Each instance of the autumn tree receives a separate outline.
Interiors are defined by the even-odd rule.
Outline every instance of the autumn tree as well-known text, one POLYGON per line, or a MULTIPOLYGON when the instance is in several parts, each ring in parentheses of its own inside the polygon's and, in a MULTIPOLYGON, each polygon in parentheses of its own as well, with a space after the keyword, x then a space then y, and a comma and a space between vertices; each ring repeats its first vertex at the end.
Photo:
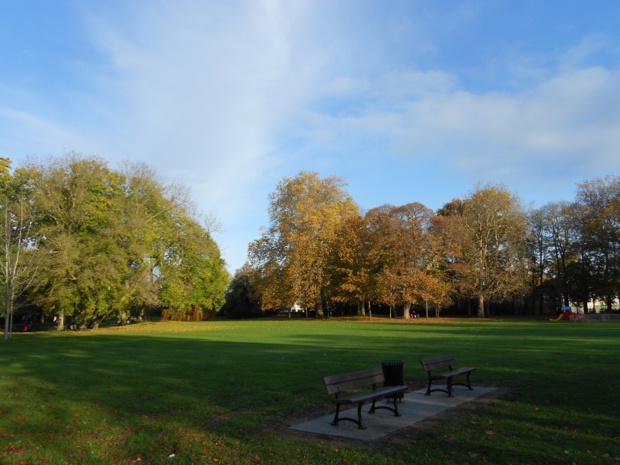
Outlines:
POLYGON ((525 294, 529 288, 527 277, 527 252, 526 241, 528 224, 526 216, 519 199, 501 186, 489 184, 483 187, 479 186, 464 203, 463 214, 463 221, 472 243, 469 260, 472 267, 474 282, 473 293, 478 302, 477 316, 485 317, 485 301, 503 301, 509 298, 525 294))
POLYGON ((377 280, 376 295, 378 302, 390 308, 390 316, 396 307, 401 308, 403 317, 408 318, 412 304, 418 305, 428 303, 432 305, 442 305, 448 303, 448 287, 443 277, 435 247, 435 242, 430 230, 435 214, 421 203, 414 202, 400 206, 385 205, 371 210, 366 215, 367 227, 374 239, 368 241, 371 259, 371 269, 377 280))
POLYGON ((374 280, 374 267, 370 257, 372 237, 367 227, 366 218, 358 215, 352 215, 341 224, 333 242, 332 255, 329 261, 330 265, 331 281, 333 290, 330 294, 334 302, 351 304, 356 306, 358 315, 365 315, 365 304, 372 301, 376 286, 374 280))
POLYGON ((270 196, 269 217, 270 224, 259 239, 250 244, 249 251, 250 264, 258 276, 257 283, 260 287, 263 308, 289 307, 296 302, 306 308, 315 309, 317 316, 323 316, 323 312, 326 290, 329 286, 329 275, 327 265, 334 239, 340 225, 349 217, 358 213, 358 208, 345 190, 346 183, 340 178, 335 176, 320 178, 317 173, 301 171, 295 178, 285 178, 278 185, 275 192, 270 196))
POLYGON ((431 270, 435 276, 435 284, 432 295, 429 301, 433 304, 440 306, 446 306, 463 296, 471 296, 474 289, 473 285, 475 281, 470 259, 472 252, 472 242, 464 223, 461 210, 445 209, 440 209, 437 215, 432 218, 430 232, 432 258, 430 262, 432 266, 431 270))

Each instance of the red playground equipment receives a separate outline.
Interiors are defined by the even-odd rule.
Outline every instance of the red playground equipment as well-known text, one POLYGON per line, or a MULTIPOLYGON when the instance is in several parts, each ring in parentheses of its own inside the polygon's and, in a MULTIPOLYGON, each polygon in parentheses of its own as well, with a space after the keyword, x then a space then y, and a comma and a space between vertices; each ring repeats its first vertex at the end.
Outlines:
POLYGON ((548 321, 559 321, 563 319, 570 321, 573 317, 574 315, 572 311, 570 306, 566 306, 562 308, 562 311, 557 318, 552 318, 548 321))

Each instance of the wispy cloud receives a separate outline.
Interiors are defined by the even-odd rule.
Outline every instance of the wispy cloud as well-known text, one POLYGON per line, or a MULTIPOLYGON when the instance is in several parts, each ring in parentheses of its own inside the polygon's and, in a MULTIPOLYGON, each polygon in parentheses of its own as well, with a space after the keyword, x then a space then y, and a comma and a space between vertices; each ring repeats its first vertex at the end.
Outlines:
MULTIPOLYGON (((266 194, 284 174, 293 175, 289 167, 328 170, 342 175, 348 164, 362 161, 379 166, 391 158, 402 161, 433 160, 445 171, 466 179, 508 182, 525 189, 543 183, 558 186, 564 182, 562 173, 577 170, 587 177, 604 164, 611 170, 620 167, 616 152, 620 135, 620 76, 617 70, 587 65, 589 58, 609 46, 602 36, 586 38, 558 56, 553 63, 519 61, 516 54, 511 85, 472 90, 460 76, 439 66, 421 69, 414 60, 398 64, 387 49, 399 40, 398 33, 416 37, 416 30, 397 30, 381 44, 371 47, 363 32, 350 29, 354 23, 372 24, 371 18, 354 18, 339 32, 335 22, 321 22, 339 7, 267 0, 258 2, 162 4, 146 13, 137 7, 130 15, 132 28, 99 18, 93 31, 100 48, 112 63, 118 100, 128 109, 121 121, 120 137, 116 152, 131 158, 134 153, 147 154, 150 162, 167 175, 192 185, 201 203, 212 206, 226 226, 265 216, 266 194), (350 60, 346 56, 358 52, 359 43, 367 45, 368 55, 350 60), (330 43, 320 35, 329 30, 330 43)), ((425 53, 433 53, 428 28, 409 21, 409 27, 425 30, 425 53)), ((451 18, 457 24, 469 21, 474 13, 468 9, 451 18)), ((493 71, 478 69, 479 74, 493 71)))
POLYGON ((108 57, 111 68, 104 75, 103 86, 109 79, 114 86, 108 94, 113 105, 124 107, 125 115, 113 110, 120 137, 114 151, 129 157, 148 153, 149 162, 170 176, 181 179, 194 186, 205 204, 219 205, 218 210, 225 220, 232 220, 243 211, 241 199, 249 197, 249 187, 265 176, 277 161, 269 158, 278 143, 275 136, 279 125, 288 118, 295 105, 304 99, 305 87, 291 65, 293 53, 291 49, 293 26, 302 10, 301 6, 270 1, 240 3, 192 2, 182 4, 159 2, 156 8, 132 9, 120 28, 116 19, 97 16, 91 20, 93 36, 103 55, 108 57))
MULTIPOLYGON (((598 67, 581 68, 558 66, 554 73, 531 87, 525 87, 515 92, 500 91, 472 92, 459 83, 458 77, 439 71, 418 72, 407 70, 400 72, 391 71, 372 81, 356 80, 352 77, 340 77, 328 91, 331 106, 340 96, 341 104, 337 109, 319 109, 312 113, 302 125, 305 135, 322 150, 329 151, 329 143, 340 144, 349 140, 350 147, 339 146, 339 150, 350 151, 376 137, 381 137, 388 153, 413 160, 429 158, 442 159, 445 169, 473 177, 537 183, 541 182, 562 183, 561 177, 551 176, 550 169, 560 174, 565 168, 576 169, 584 176, 595 176, 603 166, 612 171, 620 168, 620 159, 616 156, 620 141, 620 71, 598 67)), ((385 157, 385 152, 377 152, 376 157, 385 157)))
MULTIPOLYGON (((101 156, 113 164, 124 159, 147 162, 166 178, 192 186, 200 210, 214 213, 223 224, 222 247, 235 268, 243 263, 248 242, 259 236, 259 226, 266 224, 267 196, 283 176, 293 176, 300 170, 317 170, 357 181, 366 207, 422 200, 419 192, 440 197, 439 204, 459 195, 455 187, 480 181, 504 182, 519 191, 546 197, 570 184, 620 169, 620 70, 617 65, 620 53, 613 30, 577 29, 569 10, 555 23, 527 8, 512 8, 509 1, 484 4, 455 1, 440 4, 410 1, 377 2, 369 0, 235 0, 223 2, 193 0, 112 2, 72 4, 81 12, 81 27, 69 28, 86 34, 75 58, 57 49, 54 54, 69 73, 55 79, 54 92, 43 95, 39 86, 0 82, 2 151, 59 155, 66 149, 101 156), (539 21, 536 26, 523 26, 510 15, 524 19, 539 21)), ((43 46, 37 56, 46 56, 43 46)))

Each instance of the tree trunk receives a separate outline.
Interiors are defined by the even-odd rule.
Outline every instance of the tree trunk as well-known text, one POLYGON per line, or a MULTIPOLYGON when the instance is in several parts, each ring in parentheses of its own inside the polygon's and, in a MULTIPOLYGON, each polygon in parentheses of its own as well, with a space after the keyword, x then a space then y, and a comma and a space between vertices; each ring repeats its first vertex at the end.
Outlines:
POLYGON ((324 314, 322 304, 322 299, 319 298, 317 303, 316 306, 316 317, 319 318, 323 318, 324 316, 324 314))
POLYGON ((482 318, 484 318, 485 314, 485 310, 484 305, 485 304, 484 299, 484 297, 481 293, 478 297, 477 317, 482 318))
POLYGON ((404 304, 403 309, 403 318, 406 319, 410 319, 411 304, 412 303, 408 302, 404 304))
POLYGON ((10 338, 12 331, 12 309, 8 308, 10 307, 9 302, 7 302, 6 309, 5 322, 4 339, 7 340, 10 338))
POLYGON ((57 317, 57 323, 56 330, 61 331, 65 330, 65 316, 63 311, 60 311, 57 317))
POLYGON ((122 311, 123 310, 118 310, 117 313, 117 325, 119 326, 123 326, 127 324, 127 320, 128 320, 126 312, 122 311))
POLYGON ((10 281, 11 280, 7 279, 5 291, 5 326, 4 339, 7 340, 11 337, 12 332, 13 306, 13 295, 11 287, 10 281))

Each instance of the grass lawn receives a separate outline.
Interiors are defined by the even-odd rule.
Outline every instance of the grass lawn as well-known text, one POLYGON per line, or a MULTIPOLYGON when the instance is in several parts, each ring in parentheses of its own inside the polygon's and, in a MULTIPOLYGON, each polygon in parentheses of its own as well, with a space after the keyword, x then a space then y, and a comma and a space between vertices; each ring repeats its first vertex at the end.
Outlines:
POLYGON ((620 464, 620 324, 531 321, 385 321, 275 319, 271 320, 186 323, 151 323, 87 332, 14 334, 11 340, 0 345, 0 464, 22 464, 314 464, 615 464, 620 464), (497 399, 459 412, 428 427, 411 427, 369 444, 300 434, 287 429, 292 419, 329 412, 331 399, 323 392, 322 376, 380 365, 382 359, 405 359, 405 378, 422 382, 424 375, 418 359, 452 352, 463 365, 478 367, 471 381, 506 388, 508 393, 497 399))

